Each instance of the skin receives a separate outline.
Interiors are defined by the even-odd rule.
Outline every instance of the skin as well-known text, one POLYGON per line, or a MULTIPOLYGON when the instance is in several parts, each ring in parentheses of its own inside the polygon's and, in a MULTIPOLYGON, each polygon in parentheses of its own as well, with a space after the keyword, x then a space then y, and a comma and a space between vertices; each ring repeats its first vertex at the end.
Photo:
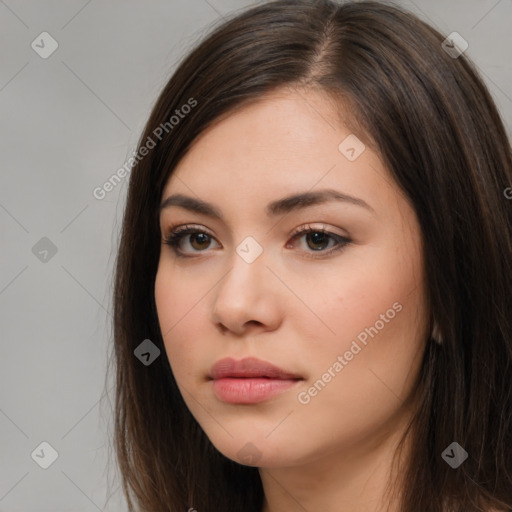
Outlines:
POLYGON ((384 510, 384 492, 394 451, 413 409, 412 396, 428 334, 428 307, 425 292, 420 228, 414 211, 370 145, 352 162, 337 147, 351 132, 335 115, 332 103, 321 92, 281 89, 220 120, 200 136, 169 178, 161 200, 176 192, 210 202, 224 215, 224 221, 174 205, 162 210, 160 220, 162 238, 179 225, 192 224, 213 236, 200 239, 185 234, 180 247, 190 257, 178 258, 171 247, 163 244, 155 284, 155 296, 159 321, 170 365, 186 404, 215 447, 228 458, 247 464, 239 452, 244 446, 259 458, 251 464, 259 467, 265 493, 264 512, 319 510, 326 512, 384 510), (294 387, 260 404, 229 404, 217 399, 207 376, 214 363, 223 357, 241 358, 254 355, 304 378, 294 387), (269 202, 295 193, 331 188, 364 200, 375 212, 347 202, 332 201, 269 218, 264 209, 269 202), (310 389, 347 350, 364 329, 374 325, 396 302, 403 307, 352 357, 330 380, 308 403, 300 403, 297 395, 310 389), (303 234, 293 240, 294 231, 307 223, 353 240, 339 251, 325 255, 337 242, 328 238, 318 242, 303 234), (250 235, 264 248, 262 254, 250 264, 237 254, 236 247, 250 235))

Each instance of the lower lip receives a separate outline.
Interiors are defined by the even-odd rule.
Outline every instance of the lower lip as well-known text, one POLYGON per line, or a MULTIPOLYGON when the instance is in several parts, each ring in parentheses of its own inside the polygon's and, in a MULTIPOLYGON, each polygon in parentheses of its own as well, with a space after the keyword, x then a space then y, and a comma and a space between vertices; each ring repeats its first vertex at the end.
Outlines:
POLYGON ((253 404, 262 402, 276 395, 289 389, 298 383, 299 379, 282 379, 260 378, 221 378, 213 381, 213 391, 220 400, 228 403, 239 404, 253 404))

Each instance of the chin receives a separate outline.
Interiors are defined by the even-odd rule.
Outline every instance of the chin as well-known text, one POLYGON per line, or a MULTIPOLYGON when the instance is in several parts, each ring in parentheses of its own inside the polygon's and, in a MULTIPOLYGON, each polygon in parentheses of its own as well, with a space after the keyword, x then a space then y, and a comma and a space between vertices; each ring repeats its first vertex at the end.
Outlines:
POLYGON ((255 467, 280 467, 291 466, 299 462, 297 458, 297 447, 301 444, 289 438, 280 438, 277 434, 273 440, 264 437, 268 434, 257 435, 253 432, 251 433, 247 432, 247 435, 239 434, 232 438, 224 435, 222 441, 211 437, 210 440, 217 450, 226 457, 240 464, 255 467))

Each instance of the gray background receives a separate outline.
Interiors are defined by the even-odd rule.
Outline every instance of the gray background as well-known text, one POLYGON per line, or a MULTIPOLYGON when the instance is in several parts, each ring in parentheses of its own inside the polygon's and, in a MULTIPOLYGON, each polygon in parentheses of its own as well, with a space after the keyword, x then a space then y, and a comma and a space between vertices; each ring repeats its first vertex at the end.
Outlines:
MULTIPOLYGON (((0 212, 1 232, 0 319, 2 328, 0 370, 0 512, 126 511, 115 466, 109 463, 110 410, 112 382, 105 382, 106 359, 111 332, 111 278, 128 178, 100 201, 91 192, 104 183, 132 154, 154 101, 178 62, 198 38, 223 16, 256 3, 247 0, 129 1, 42 1, 0 0, 0 84, 1 162, 0 212), (56 51, 44 60, 30 46, 45 30, 59 43, 56 51), (45 440, 58 452, 58 458, 45 470, 34 462, 50 455, 38 446, 45 440), (107 479, 115 493, 107 501, 107 479), (45 236, 58 251, 45 253, 49 243, 45 236)), ((396 2, 419 14, 446 35, 457 30, 469 43, 468 53, 478 66, 504 118, 509 135, 512 131, 511 0, 475 0, 467 1, 417 0, 396 2)))

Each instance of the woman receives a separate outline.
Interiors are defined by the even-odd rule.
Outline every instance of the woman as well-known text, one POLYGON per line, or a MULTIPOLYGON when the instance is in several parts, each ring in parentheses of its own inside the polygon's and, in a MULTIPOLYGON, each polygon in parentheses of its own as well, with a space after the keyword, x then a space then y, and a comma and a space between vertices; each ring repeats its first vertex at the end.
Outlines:
POLYGON ((340 511, 437 512, 504 511, 512 508, 512 307, 512 206, 505 193, 512 183, 511 148, 495 104, 456 38, 448 39, 408 12, 376 2, 293 1, 272 2, 249 9, 218 27, 185 58, 159 96, 138 146, 142 155, 132 170, 117 263, 115 287, 116 450, 130 510, 157 511, 340 511))

